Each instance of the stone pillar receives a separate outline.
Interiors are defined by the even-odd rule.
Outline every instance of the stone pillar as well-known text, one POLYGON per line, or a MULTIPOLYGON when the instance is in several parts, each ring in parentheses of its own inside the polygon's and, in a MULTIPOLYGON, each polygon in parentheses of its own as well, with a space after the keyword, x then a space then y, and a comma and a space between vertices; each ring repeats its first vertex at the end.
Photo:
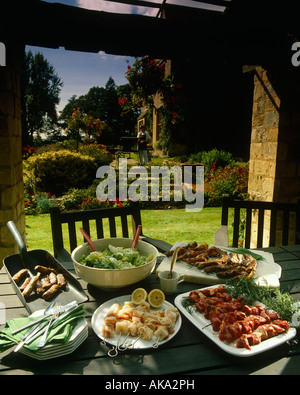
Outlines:
POLYGON ((13 220, 21 233, 25 240, 24 190, 23 185, 22 144, 21 119, 20 90, 20 61, 23 49, 20 46, 6 43, 6 66, 0 68, 0 144, 1 150, 0 173, 0 268, 2 265, 3 259, 7 256, 18 252, 15 242, 6 225, 9 220, 13 220))
MULTIPOLYGON (((294 68, 279 68, 266 70, 257 66, 254 77, 254 88, 251 143, 250 152, 248 192, 251 200, 273 201, 280 202, 296 202, 300 195, 300 82, 299 71, 294 68)), ((265 230, 269 230, 270 222, 268 215, 266 215, 264 223, 265 230)), ((254 234, 256 231, 255 216, 252 226, 254 234)), ((268 243, 268 235, 264 243, 265 247, 268 243)), ((291 228, 296 227, 292 220, 291 228)), ((282 221, 278 217, 278 225, 282 221)), ((294 243, 293 238, 289 242, 294 243)))
POLYGON ((248 191, 251 200, 273 201, 274 197, 274 187, 276 171, 277 151, 278 147, 279 125, 279 117, 280 99, 268 79, 267 71, 261 68, 256 68, 254 79, 253 108, 250 154, 248 191))

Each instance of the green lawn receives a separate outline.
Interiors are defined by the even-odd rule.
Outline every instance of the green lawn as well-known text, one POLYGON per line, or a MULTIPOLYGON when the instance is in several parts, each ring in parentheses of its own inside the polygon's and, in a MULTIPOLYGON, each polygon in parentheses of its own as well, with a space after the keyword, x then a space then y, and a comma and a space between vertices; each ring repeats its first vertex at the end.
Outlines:
MULTIPOLYGON (((172 244, 178 241, 186 242, 195 241, 199 243, 204 243, 213 244, 214 232, 220 228, 221 220, 221 208, 204 208, 201 212, 195 213, 187 212, 183 209, 155 210, 142 210, 142 215, 143 233, 147 236, 163 240, 172 244)), ((50 219, 50 214, 42 214, 37 216, 26 216, 26 243, 29 250, 38 249, 43 249, 53 253, 50 219)), ((79 230, 78 231, 79 240, 83 239, 79 230)), ((91 230, 91 238, 96 238, 93 234, 93 230, 91 230)))

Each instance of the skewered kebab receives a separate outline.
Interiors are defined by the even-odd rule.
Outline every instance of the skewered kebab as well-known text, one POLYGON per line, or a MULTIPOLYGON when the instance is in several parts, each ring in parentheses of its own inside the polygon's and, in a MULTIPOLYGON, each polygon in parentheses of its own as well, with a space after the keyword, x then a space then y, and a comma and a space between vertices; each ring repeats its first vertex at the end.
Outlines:
MULTIPOLYGON (((215 273, 220 278, 231 278, 242 277, 251 278, 255 272, 257 267, 257 262, 255 258, 248 254, 241 254, 230 252, 229 253, 214 246, 210 247, 206 244, 197 245, 197 242, 192 242, 178 249, 177 261, 184 260, 186 263, 194 266, 208 274, 211 273, 215 273)), ((172 256, 174 251, 171 250, 166 253, 167 256, 172 256)))
POLYGON ((239 348, 245 348, 249 350, 251 350, 251 346, 259 344, 263 341, 275 336, 288 331, 284 328, 274 323, 272 324, 263 325, 259 327, 254 331, 250 333, 242 334, 238 340, 237 339, 236 347, 239 348))
POLYGON ((252 345, 260 344, 260 342, 289 331, 289 325, 287 321, 280 319, 275 311, 268 314, 267 309, 261 305, 251 306, 246 305, 244 298, 241 296, 236 299, 232 299, 223 286, 214 288, 208 288, 204 290, 198 290, 192 291, 189 295, 190 302, 191 300, 199 312, 203 313, 205 318, 210 320, 213 330, 217 332, 220 340, 229 343, 235 343, 237 348, 244 348, 251 350, 252 345))
POLYGON ((104 318, 104 323, 102 329, 102 335, 106 338, 112 338, 116 335, 124 335, 134 337, 139 337, 145 340, 152 340, 154 335, 158 341, 165 340, 173 331, 179 315, 177 308, 171 306, 164 310, 150 312, 150 304, 144 300, 135 307, 132 301, 126 301, 122 306, 118 303, 114 303, 110 308, 104 318))

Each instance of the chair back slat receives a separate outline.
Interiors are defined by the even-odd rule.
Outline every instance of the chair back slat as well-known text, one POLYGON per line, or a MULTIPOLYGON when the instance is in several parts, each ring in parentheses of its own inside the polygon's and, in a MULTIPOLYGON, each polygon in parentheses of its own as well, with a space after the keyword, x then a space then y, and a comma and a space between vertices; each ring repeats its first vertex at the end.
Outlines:
POLYGON ((271 246, 275 246, 276 240, 276 235, 277 217, 277 210, 276 208, 271 210, 270 227, 270 240, 269 245, 271 246))
POLYGON ((97 209, 84 211, 60 212, 59 207, 51 208, 50 211, 54 255, 58 254, 58 251, 64 248, 63 228, 62 225, 67 223, 68 235, 69 233, 70 252, 78 246, 78 237, 77 237, 79 229, 82 226, 89 235, 93 238, 90 233, 92 229, 91 221, 95 221, 97 238, 112 237, 129 237, 129 224, 128 217, 130 217, 132 225, 132 232, 135 233, 137 226, 141 224, 141 218, 140 207, 138 203, 136 203, 129 206, 112 208, 97 209), (104 231, 104 219, 108 220, 110 235, 106 235, 104 231), (120 217, 121 221, 121 230, 122 234, 118 235, 118 229, 116 219, 120 217))
POLYGON ((264 222, 264 216, 265 212, 263 208, 259 208, 258 213, 258 219, 257 236, 257 247, 260 248, 262 247, 263 243, 264 222))
POLYGON ((109 225, 110 233, 110 237, 117 237, 116 228, 116 226, 115 217, 109 217, 109 225))
POLYGON ((82 222, 82 226, 85 231, 86 231, 89 236, 90 236, 90 224, 88 220, 87 219, 83 219, 82 222))
POLYGON ((97 237, 98 239, 103 238, 104 238, 103 222, 102 218, 96 218, 96 229, 97 237))
POLYGON ((129 237, 128 226, 127 216, 125 215, 121 215, 121 219, 122 233, 123 237, 129 237))
POLYGON ((245 248, 250 248, 251 237, 252 221, 252 209, 248 207, 246 210, 246 214, 245 229, 245 248))
POLYGON ((290 226, 292 217, 290 216, 295 214, 296 229, 294 229, 296 243, 299 242, 300 226, 300 200, 296 203, 285 203, 256 201, 242 201, 234 199, 230 199, 228 195, 223 195, 222 210, 221 225, 228 225, 228 220, 229 208, 234 208, 233 239, 233 246, 238 248, 239 242, 238 237, 241 218, 241 209, 246 209, 246 214, 244 240, 244 246, 250 249, 252 232, 252 219, 255 211, 257 218, 256 247, 259 248, 263 247, 265 228, 264 229, 266 212, 270 213, 269 247, 276 245, 277 230, 281 231, 281 245, 288 245, 289 241, 290 226), (278 219, 278 215, 282 215, 280 230, 279 229, 280 222, 278 219))
POLYGON ((76 230, 75 226, 75 222, 71 221, 73 222, 68 222, 68 226, 69 236, 70 247, 71 251, 76 248, 77 244, 76 230))
POLYGON ((237 206, 235 209, 234 215, 234 219, 233 236, 233 241, 234 245, 238 245, 239 243, 239 232, 240 214, 240 210, 237 206))

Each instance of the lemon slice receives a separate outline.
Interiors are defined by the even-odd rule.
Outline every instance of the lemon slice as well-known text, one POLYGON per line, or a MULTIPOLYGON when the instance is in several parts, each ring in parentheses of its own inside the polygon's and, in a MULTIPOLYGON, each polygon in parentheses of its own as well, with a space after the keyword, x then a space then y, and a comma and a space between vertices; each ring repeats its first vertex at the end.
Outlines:
POLYGON ((159 289, 154 289, 152 290, 151 290, 148 296, 148 301, 152 308, 159 308, 164 304, 165 300, 165 296, 164 292, 159 289))
POLYGON ((147 291, 143 288, 138 288, 134 290, 131 295, 131 301, 135 302, 134 303, 134 304, 138 304, 143 301, 146 301, 148 296, 148 295, 147 291))

